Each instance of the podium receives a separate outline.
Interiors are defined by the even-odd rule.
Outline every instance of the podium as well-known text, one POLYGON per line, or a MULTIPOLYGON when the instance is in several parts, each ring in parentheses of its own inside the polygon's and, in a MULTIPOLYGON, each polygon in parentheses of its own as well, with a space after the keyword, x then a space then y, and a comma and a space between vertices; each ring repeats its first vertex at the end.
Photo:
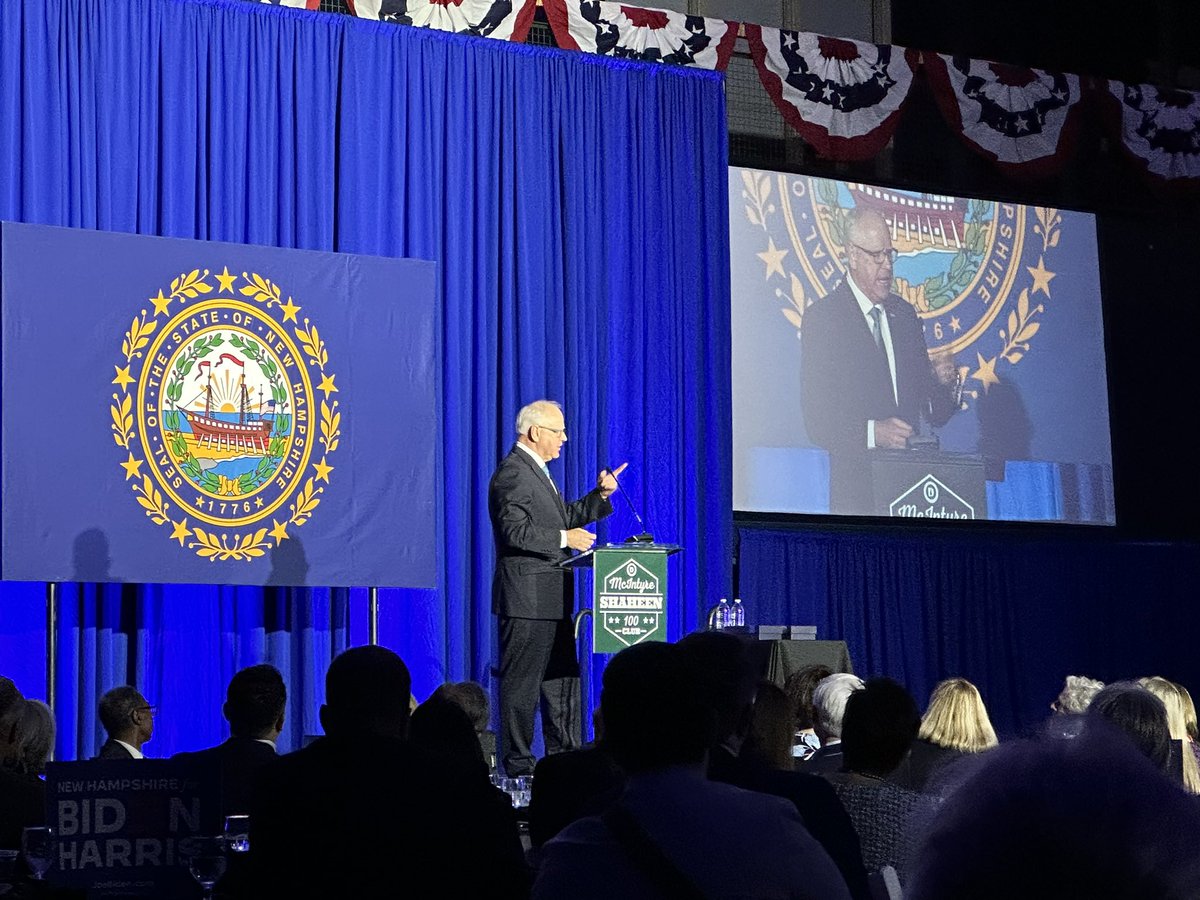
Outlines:
POLYGON ((667 593, 667 558, 682 549, 679 545, 631 542, 599 546, 560 563, 561 567, 574 569, 589 568, 593 570, 593 607, 592 652, 611 654, 643 641, 666 641, 667 623, 666 597, 667 593))
POLYGON ((975 455, 928 450, 910 449, 906 450, 876 450, 870 452, 874 515, 893 517, 955 519, 988 519, 984 466, 982 458, 975 455))

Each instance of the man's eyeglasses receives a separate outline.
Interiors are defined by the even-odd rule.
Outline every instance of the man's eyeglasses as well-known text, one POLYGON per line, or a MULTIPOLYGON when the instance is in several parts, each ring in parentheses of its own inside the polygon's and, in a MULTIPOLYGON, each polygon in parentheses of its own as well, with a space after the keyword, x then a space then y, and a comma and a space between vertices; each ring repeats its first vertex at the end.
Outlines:
POLYGON ((150 716, 155 716, 157 713, 157 706, 153 705, 142 705, 134 708, 132 711, 136 713, 139 712, 149 712, 150 716))
POLYGON ((537 425, 540 429, 552 432, 558 434, 565 435, 565 428, 554 428, 547 426, 541 425, 537 425))
POLYGON ((894 248, 887 248, 876 251, 869 250, 851 241, 851 245, 869 257, 876 265, 881 265, 886 262, 895 263, 899 252, 894 248))

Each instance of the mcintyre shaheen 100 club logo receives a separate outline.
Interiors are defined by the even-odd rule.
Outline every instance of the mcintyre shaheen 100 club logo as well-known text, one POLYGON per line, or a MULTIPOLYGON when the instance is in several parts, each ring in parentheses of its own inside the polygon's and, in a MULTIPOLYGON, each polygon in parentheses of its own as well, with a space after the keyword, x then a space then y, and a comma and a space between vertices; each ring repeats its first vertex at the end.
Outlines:
POLYGON ((316 512, 334 467, 330 463, 341 436, 341 414, 327 347, 315 323, 300 315, 302 307, 269 278, 256 273, 231 274, 226 265, 220 274, 201 268, 177 275, 136 313, 122 340, 111 395, 112 434, 123 455, 120 464, 136 502, 167 540, 212 561, 253 560, 290 537, 289 530, 303 526, 316 512))

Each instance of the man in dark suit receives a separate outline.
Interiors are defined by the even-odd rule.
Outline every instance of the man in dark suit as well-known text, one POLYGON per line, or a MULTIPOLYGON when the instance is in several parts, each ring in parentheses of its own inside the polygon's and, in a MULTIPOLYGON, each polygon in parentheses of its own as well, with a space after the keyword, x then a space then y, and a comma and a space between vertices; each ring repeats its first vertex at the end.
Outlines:
POLYGON ((806 310, 802 326, 801 395, 806 429, 811 440, 830 455, 830 512, 863 516, 875 513, 869 456, 874 449, 904 449, 924 418, 933 426, 945 424, 956 409, 956 370, 952 354, 946 350, 931 361, 920 320, 911 304, 892 293, 894 251, 887 223, 878 212, 856 209, 849 216, 846 244, 848 275, 842 284, 806 310))
POLYGON ((175 759, 214 764, 220 776, 221 816, 247 814, 250 808, 253 782, 258 772, 264 764, 276 758, 276 741, 283 728, 287 694, 282 675, 274 666, 263 664, 249 667, 236 673, 229 683, 223 713, 230 726, 230 737, 220 745, 203 750, 177 754, 175 759))
POLYGON ((135 688, 126 685, 113 688, 104 694, 99 703, 98 716, 108 735, 96 758, 101 759, 143 759, 142 747, 152 736, 155 710, 135 688))
POLYGON ((512 776, 533 774, 534 762, 532 749, 535 708, 541 691, 543 734, 547 754, 575 748, 579 745, 580 723, 579 672, 572 627, 573 575, 557 565, 576 551, 590 550, 596 537, 583 527, 612 513, 609 498, 625 465, 599 473, 596 487, 578 501, 565 503, 545 464, 558 457, 567 438, 562 408, 554 401, 540 400, 523 407, 516 418, 517 443, 497 468, 490 481, 488 500, 497 556, 493 584, 492 612, 499 616, 501 749, 505 773, 512 776))
POLYGON ((482 769, 478 778, 466 778, 454 761, 428 753, 407 740, 411 678, 404 662, 391 649, 361 645, 336 656, 326 674, 325 703, 319 711, 325 734, 306 747, 264 764, 255 782, 250 824, 251 862, 255 887, 247 896, 376 898, 421 895, 420 884, 436 878, 438 896, 520 897, 528 894, 528 877, 511 811, 497 807, 494 791, 482 769))

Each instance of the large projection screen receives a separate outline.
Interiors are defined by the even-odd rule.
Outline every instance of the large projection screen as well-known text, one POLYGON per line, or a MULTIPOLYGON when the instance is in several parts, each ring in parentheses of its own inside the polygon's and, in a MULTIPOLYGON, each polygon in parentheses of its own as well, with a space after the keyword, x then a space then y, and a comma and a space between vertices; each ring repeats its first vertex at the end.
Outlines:
MULTIPOLYGON (((949 196, 745 168, 730 168, 734 458, 734 506, 741 512, 953 518, 1115 525, 1108 399, 1095 217, 1082 212, 949 196), (877 302, 891 328, 872 324, 872 298, 848 282, 852 237, 865 233, 879 239, 880 220, 894 255, 889 299, 877 302), (904 421, 913 432, 900 449, 875 446, 877 422, 904 421), (933 397, 951 401, 939 412, 936 399, 911 402, 916 371, 931 378, 933 397)), ((881 244, 858 256, 861 273, 871 260, 885 266, 881 244)))

